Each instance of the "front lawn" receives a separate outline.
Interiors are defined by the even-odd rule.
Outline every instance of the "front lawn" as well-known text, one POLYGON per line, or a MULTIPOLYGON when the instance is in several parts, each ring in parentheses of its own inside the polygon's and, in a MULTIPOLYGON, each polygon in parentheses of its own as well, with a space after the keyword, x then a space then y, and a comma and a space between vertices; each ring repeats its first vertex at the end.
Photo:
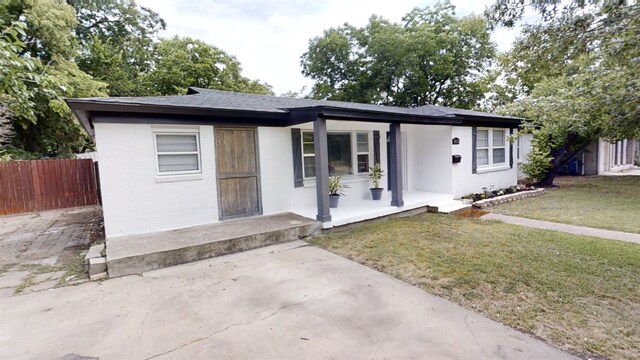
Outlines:
POLYGON ((551 190, 541 196, 520 201, 504 204, 489 209, 494 212, 509 215, 591 227, 636 233, 640 233, 640 176, 598 176, 596 177, 559 177, 556 182, 559 187, 551 190))
POLYGON ((388 274, 517 329, 533 335, 578 355, 623 359, 635 359, 640 352, 640 245, 528 228, 496 222, 434 214, 422 214, 414 217, 361 225, 352 229, 323 235, 312 240, 313 244, 388 274))

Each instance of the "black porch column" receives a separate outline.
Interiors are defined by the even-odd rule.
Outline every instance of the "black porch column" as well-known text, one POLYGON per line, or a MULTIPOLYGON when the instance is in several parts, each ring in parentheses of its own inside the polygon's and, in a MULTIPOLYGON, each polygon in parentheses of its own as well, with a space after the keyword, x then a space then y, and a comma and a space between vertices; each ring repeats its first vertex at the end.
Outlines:
POLYGON ((326 124, 326 119, 318 117, 313 121, 314 135, 315 169, 317 200, 317 220, 321 222, 330 222, 331 220, 329 201, 329 193, 328 184, 329 176, 328 153, 327 131, 326 124))
POLYGON ((390 182, 390 187, 392 194, 391 206, 402 207, 404 204, 402 191, 403 183, 402 175, 403 171, 401 138, 401 127, 400 123, 392 123, 390 126, 390 140, 389 144, 390 148, 389 170, 390 182))

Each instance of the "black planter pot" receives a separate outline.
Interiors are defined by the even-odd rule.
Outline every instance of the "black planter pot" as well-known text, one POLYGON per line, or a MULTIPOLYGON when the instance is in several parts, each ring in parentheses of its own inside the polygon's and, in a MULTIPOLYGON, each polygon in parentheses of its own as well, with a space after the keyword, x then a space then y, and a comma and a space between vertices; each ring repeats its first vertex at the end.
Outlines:
POLYGON ((336 208, 338 207, 338 203, 340 198, 340 195, 331 195, 329 196, 330 204, 330 208, 336 208))
POLYGON ((371 193, 373 200, 380 200, 384 189, 382 188, 370 188, 371 193))

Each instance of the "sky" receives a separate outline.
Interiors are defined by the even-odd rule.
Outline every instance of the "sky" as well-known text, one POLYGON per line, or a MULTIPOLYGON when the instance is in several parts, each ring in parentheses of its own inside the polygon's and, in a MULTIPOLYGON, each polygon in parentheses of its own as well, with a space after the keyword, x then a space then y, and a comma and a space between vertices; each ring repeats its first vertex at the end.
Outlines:
MULTIPOLYGON (((160 35, 164 37, 180 36, 196 38, 215 46, 236 57, 241 63, 244 76, 270 84, 277 96, 290 91, 299 92, 306 86, 304 93, 308 92, 313 82, 301 75, 300 56, 307 50, 310 38, 322 35, 323 30, 341 25, 347 22, 356 26, 364 26, 371 15, 376 14, 395 22, 400 21, 403 16, 414 8, 434 5, 437 0, 248 0, 137 0, 140 5, 154 10, 167 22, 167 28, 160 35)), ((496 0, 451 0, 457 15, 482 14, 485 8, 496 0)), ((495 31, 491 36, 500 51, 508 50, 518 34, 518 30, 501 28, 495 31)))

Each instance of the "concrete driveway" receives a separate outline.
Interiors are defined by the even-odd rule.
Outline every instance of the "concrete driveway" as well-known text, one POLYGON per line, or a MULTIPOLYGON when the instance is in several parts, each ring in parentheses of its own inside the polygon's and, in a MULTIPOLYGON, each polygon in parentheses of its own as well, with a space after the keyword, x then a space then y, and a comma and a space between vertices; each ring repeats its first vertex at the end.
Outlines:
POLYGON ((237 254, 126 277, 8 298, 0 300, 0 357, 5 359, 74 358, 93 357, 103 359, 324 359, 328 358, 377 359, 387 358, 478 359, 568 359, 572 357, 539 341, 388 276, 300 241, 296 241, 237 254))

